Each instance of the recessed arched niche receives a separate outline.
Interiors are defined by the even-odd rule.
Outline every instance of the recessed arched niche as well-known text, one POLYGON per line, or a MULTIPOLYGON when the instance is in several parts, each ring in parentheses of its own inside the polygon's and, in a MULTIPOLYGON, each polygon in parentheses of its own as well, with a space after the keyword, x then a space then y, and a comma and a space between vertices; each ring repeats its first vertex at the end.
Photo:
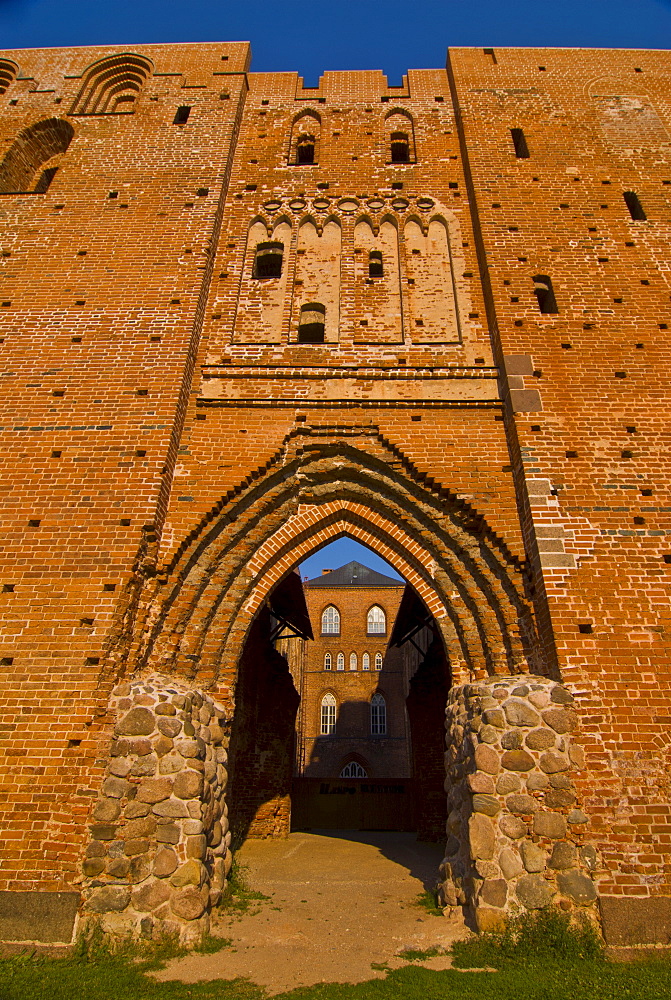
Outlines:
POLYGON ((354 298, 353 337, 355 342, 397 343, 403 340, 401 314, 398 248, 398 235, 396 227, 389 219, 383 220, 376 233, 369 220, 364 218, 358 221, 354 230, 354 298))
POLYGON ((288 221, 282 219, 276 223, 269 235, 267 225, 262 220, 256 219, 249 228, 233 338, 234 343, 281 343, 283 330, 283 313, 289 269, 288 260, 291 241, 291 227, 288 221))
POLYGON ((339 223, 333 219, 327 220, 320 234, 313 219, 306 219, 301 224, 298 232, 294 299, 290 340, 299 343, 337 343, 339 339, 340 315, 340 281, 341 229, 339 223), (319 324, 323 325, 323 335, 318 338, 315 333, 319 324))
POLYGON ((411 340, 416 343, 428 343, 437 342, 454 343, 460 341, 460 330, 453 263, 448 228, 444 220, 437 217, 431 220, 425 233, 416 219, 410 219, 406 222, 403 233, 407 284, 408 321, 411 340))

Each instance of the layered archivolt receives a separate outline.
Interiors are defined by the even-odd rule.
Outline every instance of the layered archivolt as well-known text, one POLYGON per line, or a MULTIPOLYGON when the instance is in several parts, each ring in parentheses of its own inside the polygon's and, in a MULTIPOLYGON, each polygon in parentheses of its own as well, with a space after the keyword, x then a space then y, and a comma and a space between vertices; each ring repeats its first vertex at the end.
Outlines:
POLYGON ((84 115, 124 113, 133 113, 138 96, 152 72, 153 67, 149 60, 133 53, 125 53, 106 58, 92 65, 85 73, 83 85, 71 110, 71 114, 84 115))

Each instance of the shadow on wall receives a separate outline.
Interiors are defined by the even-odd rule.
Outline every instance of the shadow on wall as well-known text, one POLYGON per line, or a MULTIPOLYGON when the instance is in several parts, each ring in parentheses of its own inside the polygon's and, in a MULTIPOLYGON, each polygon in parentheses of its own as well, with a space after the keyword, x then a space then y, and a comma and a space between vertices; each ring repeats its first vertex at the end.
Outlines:
POLYGON ((236 691, 236 708, 232 726, 229 753, 230 784, 228 802, 232 836, 232 849, 236 850, 249 836, 261 838, 288 835, 291 809, 290 800, 294 757, 295 723, 300 697, 295 688, 286 658, 273 648, 270 641, 271 615, 266 606, 258 615, 252 627, 241 658, 236 691))

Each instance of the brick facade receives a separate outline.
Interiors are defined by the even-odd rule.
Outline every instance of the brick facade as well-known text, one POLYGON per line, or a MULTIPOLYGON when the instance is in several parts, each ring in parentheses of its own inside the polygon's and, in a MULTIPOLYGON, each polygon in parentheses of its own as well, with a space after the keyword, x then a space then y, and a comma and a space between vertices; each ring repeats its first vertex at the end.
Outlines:
MULTIPOLYGON (((295 73, 249 74, 246 44, 209 44, 17 51, 1 53, 0 348, 3 352, 1 625, 3 850, 0 921, 5 938, 30 939, 31 898, 65 901, 48 934, 67 940, 84 883, 82 863, 106 770, 123 687, 131 675, 189 686, 214 718, 233 720, 236 671, 255 616, 276 584, 313 549, 346 532, 382 553, 412 585, 437 623, 455 689, 516 672, 558 680, 575 700, 584 763, 570 779, 589 821, 575 836, 591 846, 607 934, 622 944, 641 936, 626 914, 654 913, 664 942, 671 897, 668 710, 669 532, 665 449, 669 337, 670 62, 667 52, 461 49, 450 52, 447 70, 413 71, 394 89, 380 72, 327 72, 312 90, 295 73), (260 277, 257 248, 264 243, 282 245, 281 277, 260 277), (408 162, 395 162, 392 134, 406 136, 408 162), (314 145, 314 163, 295 163, 306 135, 314 145)), ((133 903, 132 929, 190 920, 148 894, 133 903)), ((212 881, 212 841, 210 804, 202 804, 207 844, 198 860, 203 900, 212 881)), ((487 907, 476 872, 464 880, 468 905, 487 907)), ((132 884, 105 868, 95 888, 132 884)), ((217 728, 212 750, 225 756, 227 736, 217 728)), ((121 852, 126 812, 111 831, 121 852)))

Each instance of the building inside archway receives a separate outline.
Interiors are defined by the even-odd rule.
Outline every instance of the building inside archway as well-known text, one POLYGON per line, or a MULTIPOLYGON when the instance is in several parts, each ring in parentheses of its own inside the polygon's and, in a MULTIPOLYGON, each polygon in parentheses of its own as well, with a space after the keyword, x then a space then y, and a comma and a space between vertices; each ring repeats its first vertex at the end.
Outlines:
POLYGON ((449 687, 449 666, 433 620, 411 586, 355 560, 302 583, 295 573, 279 586, 255 621, 242 657, 235 718, 232 732, 230 818, 236 844, 255 837, 285 836, 290 829, 389 830, 416 831, 420 840, 444 840, 446 800, 444 789, 444 708, 449 687))

